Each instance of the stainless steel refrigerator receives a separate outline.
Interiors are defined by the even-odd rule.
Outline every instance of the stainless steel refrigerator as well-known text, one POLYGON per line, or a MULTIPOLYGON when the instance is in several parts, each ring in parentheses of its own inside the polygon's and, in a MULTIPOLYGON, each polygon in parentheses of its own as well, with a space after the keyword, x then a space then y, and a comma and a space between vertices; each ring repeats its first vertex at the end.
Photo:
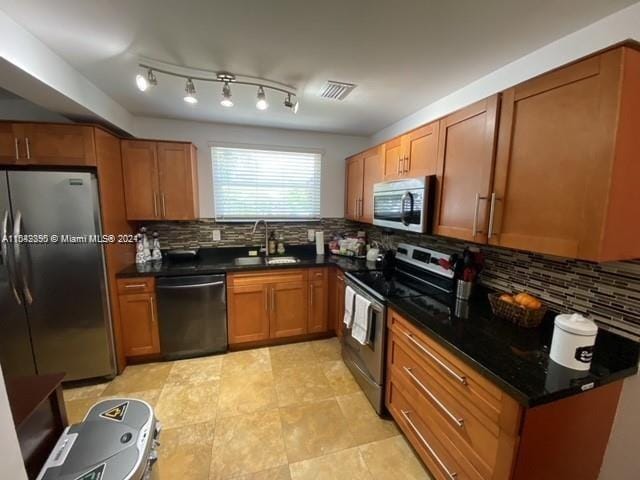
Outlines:
POLYGON ((102 234, 97 180, 94 174, 86 172, 22 171, 0 170, 0 236, 2 251, 0 258, 0 360, 5 376, 65 372, 65 381, 115 375, 115 364, 102 244, 89 236, 102 234))

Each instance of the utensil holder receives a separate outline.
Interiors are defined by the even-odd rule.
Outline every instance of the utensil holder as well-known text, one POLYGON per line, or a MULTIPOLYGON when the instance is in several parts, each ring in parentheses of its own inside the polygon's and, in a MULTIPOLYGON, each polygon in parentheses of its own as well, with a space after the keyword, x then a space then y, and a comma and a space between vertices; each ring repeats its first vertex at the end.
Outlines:
POLYGON ((474 283, 470 281, 459 280, 457 281, 456 296, 457 298, 463 300, 468 300, 472 294, 474 283))

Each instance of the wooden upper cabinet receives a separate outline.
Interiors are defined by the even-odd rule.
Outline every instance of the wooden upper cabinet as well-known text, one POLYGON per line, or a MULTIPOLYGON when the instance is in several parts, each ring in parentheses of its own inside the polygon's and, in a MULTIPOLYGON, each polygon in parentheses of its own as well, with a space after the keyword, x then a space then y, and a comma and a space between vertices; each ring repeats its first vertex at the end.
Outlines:
POLYGON ((345 183, 346 187, 345 198, 345 218, 359 222, 361 215, 361 209, 363 190, 364 160, 362 153, 346 159, 346 179, 345 183))
POLYGON ((57 124, 24 124, 23 150, 20 163, 24 163, 40 165, 71 166, 96 166, 96 159, 94 137, 94 128, 89 126, 57 124))
POLYGON ((235 286, 228 289, 227 299, 229 343, 232 345, 269 339, 270 334, 269 323, 270 287, 265 282, 235 286))
POLYGON ((271 286, 270 297, 271 306, 270 327, 270 334, 271 338, 277 338, 307 334, 308 311, 307 298, 307 281, 300 281, 298 282, 292 282, 276 283, 271 286))
POLYGON ((157 154, 155 142, 147 141, 123 140, 121 144, 122 152, 123 175, 127 216, 127 220, 156 220, 161 218, 158 195, 157 154))
POLYGON ((384 168, 383 149, 381 145, 368 150, 363 153, 363 182, 361 206, 360 212, 361 214, 359 221, 366 223, 372 223, 374 210, 373 193, 373 185, 384 180, 384 168))
POLYGON ((402 160, 401 169, 404 176, 415 177, 434 175, 437 173, 437 160, 438 144, 439 122, 433 122, 402 136, 401 142, 402 146, 402 160))
POLYGON ((436 207, 434 225, 435 234, 476 242, 486 242, 493 171, 498 100, 496 95, 460 110, 442 119, 439 126, 439 139, 437 173, 436 207))
POLYGON ((23 136, 19 130, 20 124, 4 123, 0 123, 0 164, 7 165, 16 164, 19 160, 21 154, 20 147, 20 140, 23 136))
POLYGON ((187 220, 197 218, 199 214, 198 207, 197 162, 195 147, 190 144, 162 142, 157 144, 157 155, 160 203, 160 209, 162 217, 174 220, 187 220))
POLYGON ((401 137, 398 137, 389 141, 384 144, 384 170, 383 174, 385 180, 397 178, 401 176, 401 161, 403 154, 401 137))
POLYGON ((38 165, 53 166, 96 166, 96 156, 94 136, 94 127, 70 124, 26 123, 18 123, 2 122, 0 126, 0 164, 38 165))
POLYGON ((640 122, 640 52, 627 48, 617 48, 536 78, 508 90, 503 95, 495 178, 495 218, 489 242, 496 245, 568 257, 599 261, 640 258, 640 225, 637 221, 640 202, 640 163, 638 159, 640 140, 637 129, 640 122))
POLYGON ((192 144, 176 142, 161 142, 138 140, 122 140, 122 151, 123 172, 128 220, 191 220, 199 217, 198 202, 197 157, 195 148, 192 144))

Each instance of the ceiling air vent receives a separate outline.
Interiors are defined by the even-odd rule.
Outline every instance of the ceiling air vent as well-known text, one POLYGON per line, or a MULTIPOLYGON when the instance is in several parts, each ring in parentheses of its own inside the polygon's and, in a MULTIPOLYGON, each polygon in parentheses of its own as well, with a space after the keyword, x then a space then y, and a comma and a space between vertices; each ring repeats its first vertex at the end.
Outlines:
POLYGON ((335 100, 344 100, 356 86, 356 85, 348 83, 333 81, 329 80, 323 87, 320 92, 320 97, 335 100))

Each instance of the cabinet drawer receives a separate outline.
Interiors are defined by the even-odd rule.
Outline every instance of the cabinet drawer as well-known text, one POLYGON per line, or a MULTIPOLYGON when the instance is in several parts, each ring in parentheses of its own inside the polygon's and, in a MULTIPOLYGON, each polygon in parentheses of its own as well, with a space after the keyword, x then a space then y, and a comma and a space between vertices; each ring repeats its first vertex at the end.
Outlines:
POLYGON ((440 428, 464 455, 477 471, 485 478, 494 478, 492 474, 497 461, 500 449, 500 440, 514 444, 515 440, 502 432, 497 424, 488 418, 473 404, 463 397, 458 395, 431 374, 421 364, 416 356, 401 339, 392 333, 390 344, 390 366, 389 370, 392 380, 411 392, 416 401, 416 409, 440 428))
POLYGON ((153 293, 155 289, 155 279, 152 277, 134 277, 136 278, 119 279, 117 280, 118 290, 119 294, 153 293))
POLYGON ((475 470, 464 457, 441 431, 435 423, 423 417, 416 406, 416 400, 411 396, 411 392, 398 382, 392 376, 389 380, 387 386, 387 406, 400 427, 429 469, 434 478, 441 480, 484 480, 475 470))
POLYGON ((452 396, 465 405, 471 405, 502 430, 513 436, 517 435, 519 429, 521 409, 518 403, 493 384, 426 335, 394 311, 390 309, 389 320, 389 327, 397 341, 402 341, 406 351, 412 353, 417 364, 444 388, 452 396))
POLYGON ((307 270, 303 269, 284 269, 280 270, 256 271, 251 272, 233 273, 227 275, 227 284, 229 288, 238 286, 262 284, 292 282, 303 282, 307 280, 307 270))

